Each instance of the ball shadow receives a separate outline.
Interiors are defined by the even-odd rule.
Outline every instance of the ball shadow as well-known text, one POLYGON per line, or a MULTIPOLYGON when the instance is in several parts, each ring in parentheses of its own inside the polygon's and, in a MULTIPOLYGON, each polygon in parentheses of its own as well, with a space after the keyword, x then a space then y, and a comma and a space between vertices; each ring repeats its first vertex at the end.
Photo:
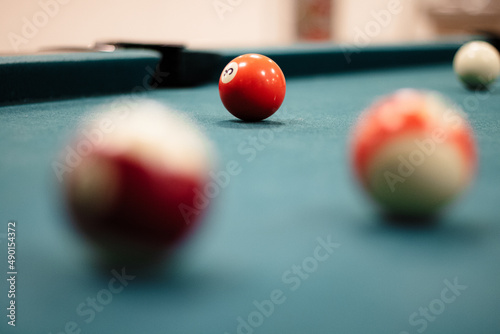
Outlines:
POLYGON ((94 253, 89 256, 88 263, 94 270, 96 274, 104 279, 109 279, 110 273, 115 271, 119 273, 123 271, 128 275, 132 275, 134 281, 141 282, 148 284, 158 281, 164 282, 169 280, 174 276, 177 264, 175 258, 168 254, 160 254, 148 258, 120 259, 104 256, 100 253, 94 253))
POLYGON ((367 230, 371 236, 375 235, 393 238, 409 238, 407 240, 427 240, 429 246, 454 248, 455 247, 463 248, 468 246, 474 247, 488 235, 491 234, 491 230, 486 226, 482 225, 478 222, 471 222, 449 216, 443 213, 430 216, 412 217, 405 217, 385 214, 381 214, 370 224, 366 224, 367 230))
POLYGON ((250 122, 239 120, 231 119, 233 120, 226 120, 220 121, 216 123, 217 125, 225 128, 236 129, 253 129, 274 128, 286 125, 285 123, 278 121, 266 120, 254 122, 250 122))
POLYGON ((433 229, 438 227, 440 219, 439 215, 408 216, 386 213, 380 213, 380 223, 387 227, 394 228, 407 229, 418 230, 433 229))

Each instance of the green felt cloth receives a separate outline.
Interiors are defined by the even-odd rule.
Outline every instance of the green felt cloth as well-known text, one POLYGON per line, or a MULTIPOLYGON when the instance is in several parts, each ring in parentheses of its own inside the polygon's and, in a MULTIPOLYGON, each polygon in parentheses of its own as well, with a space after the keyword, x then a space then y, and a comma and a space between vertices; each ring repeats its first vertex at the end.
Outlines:
MULTIPOLYGON (((233 177, 217 198, 202 228, 166 263, 153 274, 127 267, 126 272, 137 276, 91 319, 76 312, 80 304, 100 293, 114 276, 109 268, 100 268, 83 240, 73 231, 64 212, 58 183, 50 166, 78 123, 91 117, 96 106, 129 96, 123 95, 1 107, 0 112, 0 211, 3 219, 1 233, 6 233, 7 219, 18 220, 18 324, 15 329, 8 326, 5 316, 0 325, 0 333, 60 333, 73 320, 84 333, 170 333, 181 334, 204 333, 237 333, 238 317, 246 319, 257 309, 253 302, 269 299, 273 290, 281 290, 285 299, 253 333, 418 333, 500 333, 500 232, 498 199, 500 194, 500 160, 499 85, 490 93, 476 95, 461 88, 449 64, 288 79, 287 98, 281 109, 267 121, 250 124, 238 122, 222 107, 215 84, 195 88, 151 91, 143 95, 176 109, 192 118, 212 140, 218 152, 218 171, 223 170, 228 162, 235 161, 241 166, 241 173, 233 177), (438 90, 465 108, 476 133, 481 155, 478 177, 471 189, 430 226, 404 227, 391 225, 362 193, 351 174, 348 145, 350 129, 361 111, 377 97, 403 87, 438 90), (328 236, 341 246, 296 286, 289 282, 291 266, 302 264, 328 236), (466 288, 431 321, 419 315, 410 323, 409 318, 421 308, 438 307, 443 289, 455 280, 466 288), (248 151, 254 137, 260 138, 260 150, 248 151)), ((5 314, 7 283, 4 278, 0 283, 1 298, 5 314)), ((3 257, 0 270, 6 272, 6 250, 4 238, 1 245, 3 257)))

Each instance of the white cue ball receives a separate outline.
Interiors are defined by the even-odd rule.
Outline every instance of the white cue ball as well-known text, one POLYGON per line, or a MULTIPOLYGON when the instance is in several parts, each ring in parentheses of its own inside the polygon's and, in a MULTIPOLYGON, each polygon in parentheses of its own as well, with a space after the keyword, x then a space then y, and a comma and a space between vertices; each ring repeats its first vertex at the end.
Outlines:
POLYGON ((454 58, 453 63, 454 70, 460 80, 467 88, 472 90, 481 89, 486 89, 496 80, 500 73, 500 54, 491 44, 481 41, 472 41, 463 45, 457 52, 454 58))

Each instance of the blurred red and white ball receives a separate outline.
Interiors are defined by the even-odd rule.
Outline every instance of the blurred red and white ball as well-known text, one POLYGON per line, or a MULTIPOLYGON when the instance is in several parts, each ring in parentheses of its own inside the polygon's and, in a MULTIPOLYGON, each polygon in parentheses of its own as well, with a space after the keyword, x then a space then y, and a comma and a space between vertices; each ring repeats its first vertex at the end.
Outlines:
POLYGON ((84 127, 74 141, 75 148, 82 143, 91 144, 91 149, 86 151, 79 164, 71 171, 64 174, 64 187, 70 213, 77 226, 91 241, 108 254, 123 258, 138 258, 145 257, 171 249, 197 226, 207 207, 206 203, 201 203, 199 197, 208 181, 208 174, 212 164, 212 148, 208 140, 193 123, 159 104, 148 101, 140 101, 103 112, 84 127))
POLYGON ((391 214, 406 216, 426 216, 434 214, 464 191, 471 182, 476 171, 477 155, 473 132, 462 111, 448 102, 437 93, 403 89, 381 99, 372 105, 359 119, 352 134, 352 162, 356 175, 363 187, 385 211, 391 214))

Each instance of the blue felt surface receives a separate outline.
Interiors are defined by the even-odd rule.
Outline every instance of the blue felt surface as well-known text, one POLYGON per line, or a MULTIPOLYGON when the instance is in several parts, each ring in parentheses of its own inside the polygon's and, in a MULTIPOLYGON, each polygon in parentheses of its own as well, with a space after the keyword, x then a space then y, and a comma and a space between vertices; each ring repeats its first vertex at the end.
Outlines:
MULTIPOLYGON (((153 274, 126 268, 135 278, 87 323, 89 315, 78 315, 77 308, 89 298, 95 298, 114 276, 109 268, 99 268, 84 242, 70 228, 60 201, 59 186, 50 165, 79 121, 90 118, 93 108, 118 98, 114 96, 4 107, 0 108, 0 205, 2 234, 9 219, 17 220, 18 308, 16 329, 7 325, 5 315, 0 323, 0 333, 60 333, 73 320, 84 333, 176 333, 237 333, 238 317, 248 318, 256 309, 252 302, 268 299, 273 290, 282 290, 284 299, 253 333, 417 333, 500 333, 500 207, 498 203, 500 192, 500 113, 500 93, 498 84, 491 93, 479 96, 477 109, 470 104, 475 95, 463 89, 456 80, 450 65, 300 78, 289 80, 287 95, 282 109, 266 122, 247 124, 235 121, 220 103, 216 84, 196 88, 149 92, 144 95, 185 113, 201 125, 218 150, 218 170, 231 161, 237 161, 242 169, 217 198, 204 225, 174 257, 153 274), (462 198, 445 212, 435 225, 420 227, 393 226, 381 217, 354 182, 348 161, 348 134, 360 111, 375 98, 402 87, 437 89, 465 108, 476 131, 480 150, 480 166, 477 181, 462 198), (313 255, 320 237, 341 245, 296 288, 286 281, 287 271, 313 255), (438 308, 443 288, 455 280, 467 288, 430 321, 418 315, 413 325, 408 321, 413 313, 431 305, 438 308), (247 148, 252 136, 272 135, 272 139, 254 156, 240 151, 247 148)), ((0 284, 0 300, 5 314, 7 286, 4 279, 0 284)), ((0 272, 6 272, 6 255, 1 255, 0 272)), ((1 254, 6 254, 6 243, 1 239, 1 254)))

